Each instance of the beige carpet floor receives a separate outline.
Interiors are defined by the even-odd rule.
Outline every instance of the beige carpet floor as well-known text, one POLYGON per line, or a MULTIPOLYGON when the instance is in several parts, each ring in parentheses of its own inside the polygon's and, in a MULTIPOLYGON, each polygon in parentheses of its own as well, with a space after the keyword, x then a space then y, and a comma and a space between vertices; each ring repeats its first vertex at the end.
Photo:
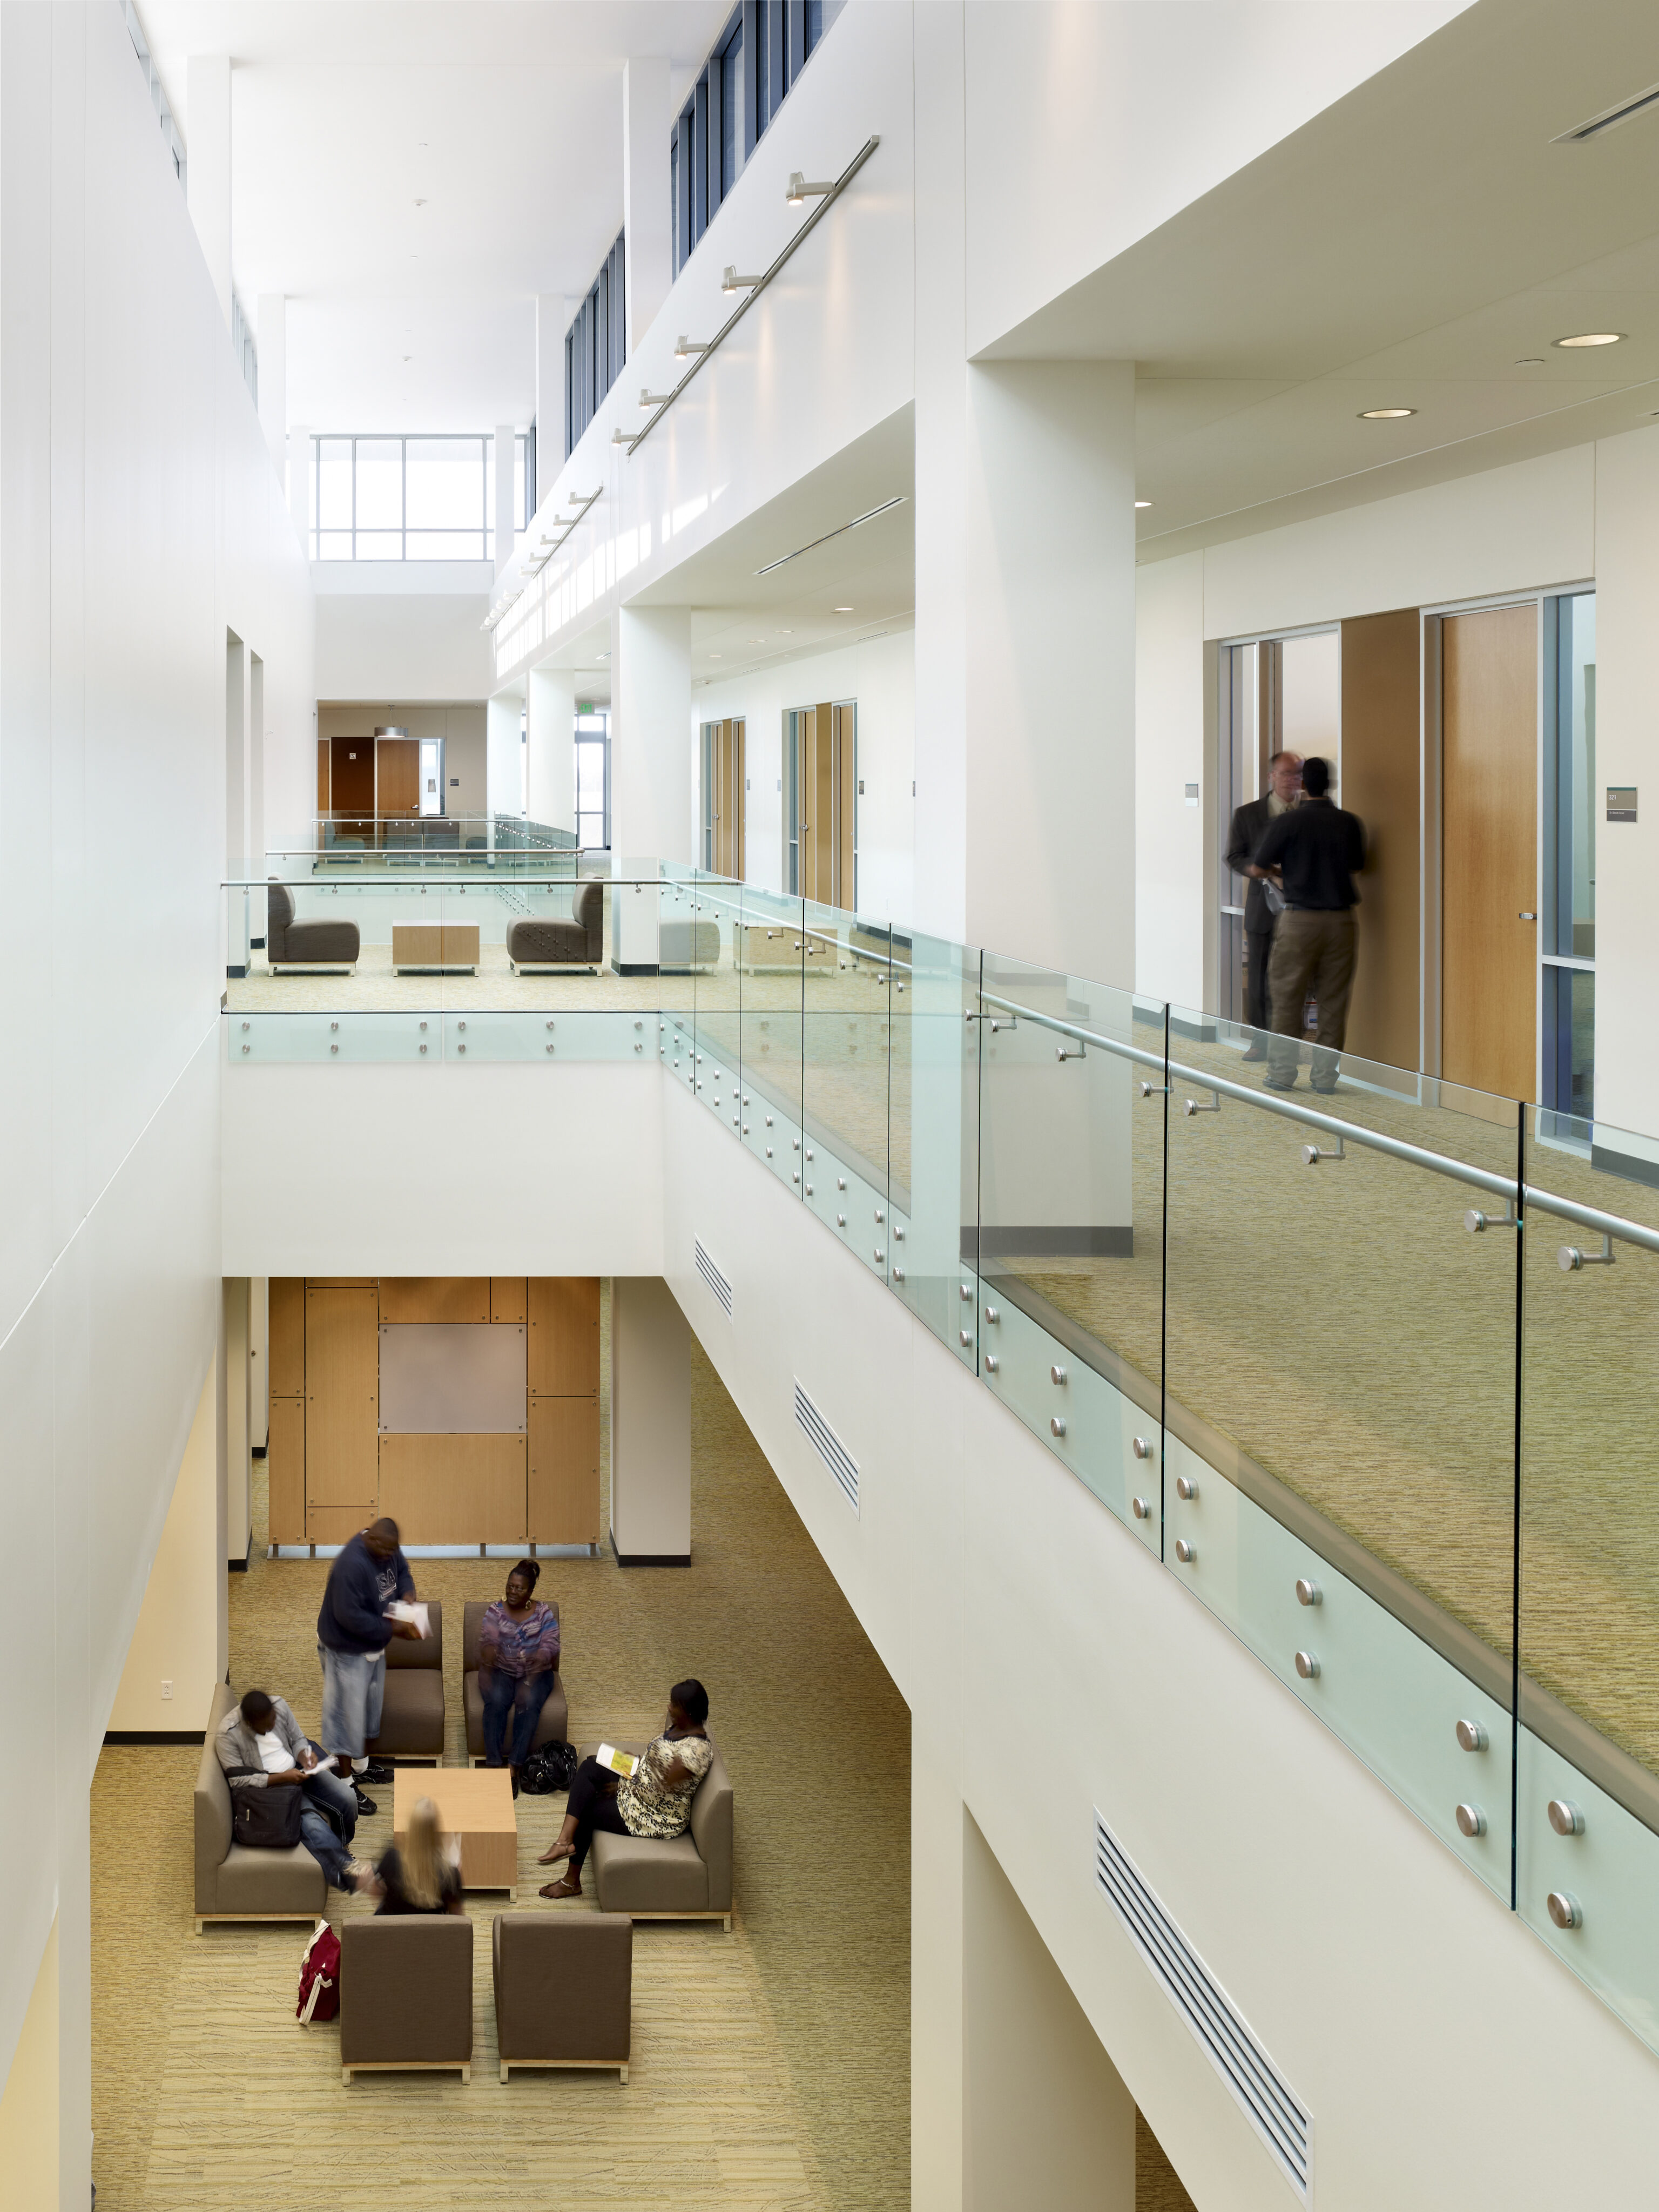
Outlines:
MULTIPOLYGON (((290 1927, 191 1929, 191 1794, 198 1750, 106 1747, 93 1790, 94 2163, 101 2212, 219 2212, 254 2203, 335 2212, 463 2212, 506 2201, 596 2208, 652 2203, 886 2212, 908 2202, 908 1714, 727 1396, 699 1352, 694 1355, 694 1561, 690 1570, 621 1571, 609 1559, 548 1561, 541 1586, 561 1601, 572 1735, 581 1745, 655 1729, 670 1683, 689 1671, 705 1680, 736 1790, 738 1917, 730 1938, 715 1925, 641 1926, 635 1937, 634 2064, 628 2086, 603 2075, 496 2075, 489 1964, 489 1919, 504 1900, 475 1898, 475 2069, 472 2080, 395 2075, 340 2083, 336 2028, 303 2031, 292 2018, 302 1930, 290 1927), (837 1846, 843 1822, 856 1814, 857 1864, 837 1846)), ((258 1500, 252 1569, 231 1578, 231 1680, 281 1691, 314 1728, 320 1695, 313 1627, 325 1564, 264 1559, 264 1499, 258 1500)), ((506 1567, 494 1561, 417 1561, 416 1584, 458 1623, 465 1599, 497 1595, 506 1567)), ((531 1863, 558 1825, 563 1798, 520 1799, 520 1910, 594 1910, 535 1901, 531 1863)), ((451 1757, 463 1757, 459 1636, 445 1650, 451 1757)), ((390 1790, 357 1838, 370 1854, 390 1839, 390 1790)), ((368 1908, 332 1896, 332 1917, 368 1908)))

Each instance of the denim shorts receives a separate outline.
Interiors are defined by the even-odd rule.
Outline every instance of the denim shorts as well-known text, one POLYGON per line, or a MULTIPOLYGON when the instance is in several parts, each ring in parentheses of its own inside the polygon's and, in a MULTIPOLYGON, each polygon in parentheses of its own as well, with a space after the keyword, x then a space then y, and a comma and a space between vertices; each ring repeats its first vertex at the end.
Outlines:
POLYGON ((357 1759, 364 1755, 367 1742, 380 1735, 386 1670, 385 1653, 343 1652, 319 1644, 318 1649, 323 1672, 321 1729, 325 1751, 357 1759))

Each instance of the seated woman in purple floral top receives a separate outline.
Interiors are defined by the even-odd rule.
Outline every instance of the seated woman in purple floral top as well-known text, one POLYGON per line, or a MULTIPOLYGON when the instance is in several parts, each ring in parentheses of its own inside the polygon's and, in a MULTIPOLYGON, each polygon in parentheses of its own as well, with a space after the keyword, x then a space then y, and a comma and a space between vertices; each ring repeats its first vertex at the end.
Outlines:
POLYGON ((529 1755, 541 1711, 552 1688, 560 1653, 560 1628, 553 1610, 532 1595, 541 1571, 536 1560, 520 1559, 508 1576, 504 1599, 492 1603, 485 1612, 479 1629, 479 1670, 486 1765, 501 1767, 508 1714, 515 1718, 508 1763, 515 1797, 519 1790, 518 1771, 529 1755))

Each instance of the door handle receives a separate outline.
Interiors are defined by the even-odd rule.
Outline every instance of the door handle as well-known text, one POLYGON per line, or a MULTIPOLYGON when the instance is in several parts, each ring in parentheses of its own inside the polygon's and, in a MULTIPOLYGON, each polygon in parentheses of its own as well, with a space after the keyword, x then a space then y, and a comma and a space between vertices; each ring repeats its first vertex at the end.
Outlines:
POLYGON ((1535 922, 1538 918, 1536 912, 1528 911, 1523 911, 1519 912, 1518 918, 1524 921, 1535 922))

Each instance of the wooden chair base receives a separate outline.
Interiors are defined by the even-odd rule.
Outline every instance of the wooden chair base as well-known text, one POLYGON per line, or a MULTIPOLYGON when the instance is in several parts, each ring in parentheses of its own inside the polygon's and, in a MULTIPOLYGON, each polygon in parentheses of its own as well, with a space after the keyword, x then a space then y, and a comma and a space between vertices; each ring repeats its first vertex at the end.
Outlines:
POLYGON ((604 2070, 617 2069, 622 2084, 627 2084, 630 2060, 568 2058, 559 2059, 525 2058, 501 2059, 500 2065, 500 2080, 505 2085, 512 2068, 548 2070, 568 2069, 578 2069, 604 2070))
POLYGON ((471 2061, 420 2061, 411 2060, 383 2062, 355 2062, 350 2064, 342 2064, 342 2082, 349 2085, 356 2073, 367 2071, 381 2072, 421 2070, 459 2070, 463 2083, 471 2083, 471 2061))
POLYGON ((707 1911, 688 1910, 675 1911, 631 1911, 627 1915, 632 1921, 721 1921, 725 1933, 732 1933, 732 1910, 707 1911))
POLYGON ((300 1913, 289 1912, 260 1914, 250 1913, 210 1913, 195 1915, 195 1933, 199 1936, 204 1933, 205 1925, 210 1923, 278 1923, 313 1924, 325 1911, 319 1910, 300 1913))

